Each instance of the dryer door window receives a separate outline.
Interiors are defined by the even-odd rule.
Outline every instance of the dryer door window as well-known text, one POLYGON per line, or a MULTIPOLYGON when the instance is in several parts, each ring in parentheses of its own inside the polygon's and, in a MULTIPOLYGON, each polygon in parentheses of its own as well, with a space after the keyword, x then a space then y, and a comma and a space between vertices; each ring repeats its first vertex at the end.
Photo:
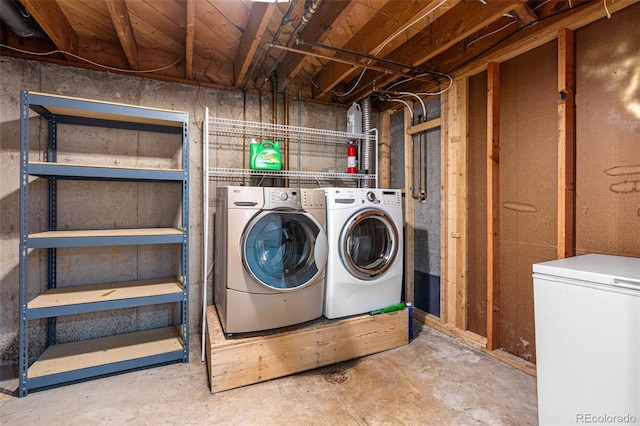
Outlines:
POLYGON ((340 245, 341 258, 347 270, 354 276, 363 280, 371 280, 381 275, 393 265, 398 252, 398 231, 392 219, 381 210, 369 209, 356 214, 347 222, 343 230, 340 245))
POLYGON ((317 221, 306 213, 292 212, 266 211, 257 215, 246 228, 242 241, 243 259, 245 268, 256 281, 270 289, 287 290, 299 289, 314 281, 326 264, 326 254, 317 254, 316 245, 318 241, 326 240, 326 236, 317 221))

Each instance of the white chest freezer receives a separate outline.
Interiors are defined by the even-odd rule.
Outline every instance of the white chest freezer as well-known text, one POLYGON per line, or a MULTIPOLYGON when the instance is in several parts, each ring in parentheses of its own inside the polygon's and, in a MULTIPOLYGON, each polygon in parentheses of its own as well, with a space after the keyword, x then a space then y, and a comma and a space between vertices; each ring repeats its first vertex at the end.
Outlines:
POLYGON ((590 254, 533 265, 539 425, 606 424, 640 424, 640 259, 627 257, 590 254))

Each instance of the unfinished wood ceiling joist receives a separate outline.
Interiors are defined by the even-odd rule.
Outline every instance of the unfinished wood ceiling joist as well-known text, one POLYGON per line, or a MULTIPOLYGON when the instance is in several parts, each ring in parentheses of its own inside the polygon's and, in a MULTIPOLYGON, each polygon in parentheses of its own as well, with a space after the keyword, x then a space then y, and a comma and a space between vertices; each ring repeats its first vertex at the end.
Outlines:
MULTIPOLYGON (((144 77, 230 90, 269 91, 274 83, 279 91, 300 92, 303 99, 347 105, 375 92, 374 81, 377 88, 396 83, 403 78, 372 70, 364 70, 363 65, 376 65, 367 59, 353 66, 330 58, 345 59, 341 54, 324 52, 329 58, 302 55, 298 52, 269 48, 268 44, 294 48, 296 38, 391 60, 439 73, 457 73, 471 63, 497 53, 496 49, 513 49, 509 45, 534 36, 542 27, 558 32, 554 25, 568 20, 590 20, 595 15, 605 15, 603 3, 595 0, 550 0, 494 0, 478 1, 443 0, 415 1, 393 0, 370 2, 351 0, 338 2, 293 0, 289 3, 267 4, 245 0, 231 2, 226 0, 120 0, 52 1, 10 0, 6 4, 26 13, 25 24, 38 24, 44 37, 23 37, 13 32, 7 22, 2 22, 2 54, 81 67, 133 74, 144 77)), ((408 79, 406 85, 413 91, 424 91, 430 86, 439 87, 445 80, 436 76, 431 83, 408 79)), ((607 6, 612 13, 638 0, 619 0, 607 6)), ((388 102, 373 107, 390 108, 388 102)))

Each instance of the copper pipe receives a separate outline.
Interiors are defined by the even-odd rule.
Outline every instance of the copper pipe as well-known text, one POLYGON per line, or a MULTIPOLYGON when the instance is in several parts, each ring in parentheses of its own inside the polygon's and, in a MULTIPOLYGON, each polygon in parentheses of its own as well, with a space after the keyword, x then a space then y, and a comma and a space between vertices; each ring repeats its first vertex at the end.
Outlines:
POLYGON ((272 87, 272 124, 277 124, 277 80, 275 76, 276 75, 272 75, 271 81, 272 87))
POLYGON ((413 164, 413 171, 414 186, 412 189, 412 197, 421 202, 426 200, 427 182, 427 132, 425 131, 412 135, 413 141, 413 151, 414 155, 413 164), (417 168, 417 178, 416 180, 415 171, 416 166, 417 168), (417 156, 416 153, 416 140, 417 142, 417 156), (423 153, 423 143, 424 145, 424 156, 423 153))
MULTIPOLYGON (((247 155, 246 150, 247 146, 246 139, 246 135, 244 131, 243 134, 243 164, 242 168, 246 170, 246 161, 247 155)), ((243 94, 243 121, 247 122, 246 121, 246 88, 243 88, 242 92, 243 94)))
MULTIPOLYGON (((289 162, 289 139, 287 134, 284 139, 283 144, 283 170, 287 171, 290 169, 289 162)), ((289 126, 289 94, 288 89, 284 91, 283 107, 284 111, 283 116, 284 125, 289 126)), ((285 187, 289 187, 289 179, 285 179, 284 184, 285 187)))

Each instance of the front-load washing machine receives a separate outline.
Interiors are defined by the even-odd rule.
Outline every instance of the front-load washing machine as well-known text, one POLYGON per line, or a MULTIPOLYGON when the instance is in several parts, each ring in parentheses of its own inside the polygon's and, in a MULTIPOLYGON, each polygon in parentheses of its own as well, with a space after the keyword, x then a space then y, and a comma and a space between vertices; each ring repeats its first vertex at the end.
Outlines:
POLYGON ((272 188, 230 186, 217 188, 215 274, 214 297, 223 330, 226 334, 250 332, 278 328, 313 320, 322 316, 324 291, 324 279, 328 248, 325 227, 325 195, 322 189, 272 188))
POLYGON ((327 233, 329 244, 329 255, 325 280, 325 293, 324 316, 330 319, 359 314, 383 308, 401 302, 403 271, 403 221, 401 190, 352 188, 326 188, 327 233))

